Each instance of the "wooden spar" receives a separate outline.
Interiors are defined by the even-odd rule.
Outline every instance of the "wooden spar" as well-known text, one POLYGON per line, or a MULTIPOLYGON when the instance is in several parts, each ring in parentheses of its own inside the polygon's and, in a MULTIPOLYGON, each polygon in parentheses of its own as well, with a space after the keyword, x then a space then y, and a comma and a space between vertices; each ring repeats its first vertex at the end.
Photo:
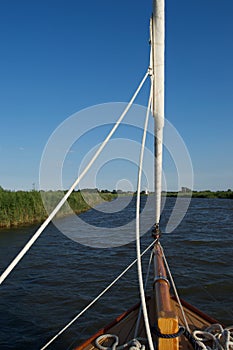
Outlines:
MULTIPOLYGON (((169 289, 170 289, 169 281, 167 279, 166 271, 163 260, 161 247, 157 243, 154 248, 154 282, 155 296, 157 316, 157 327, 160 333, 165 334, 174 334, 178 332, 179 328, 178 319, 173 308, 172 302, 169 289)), ((158 337, 158 350, 179 350, 179 341, 178 337, 170 339, 158 337)))

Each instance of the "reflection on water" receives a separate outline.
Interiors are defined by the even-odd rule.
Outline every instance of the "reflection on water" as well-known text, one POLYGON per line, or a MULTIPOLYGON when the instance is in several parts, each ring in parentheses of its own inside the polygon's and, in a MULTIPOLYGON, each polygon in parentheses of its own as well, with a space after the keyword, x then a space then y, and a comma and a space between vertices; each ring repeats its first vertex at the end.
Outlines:
MULTIPOLYGON (((39 349, 86 305, 135 258, 135 245, 132 241, 125 245, 106 249, 89 247, 70 240, 51 224, 14 271, 0 288, 0 350, 17 349, 39 349)), ((233 212, 233 201, 218 199, 193 199, 184 220, 174 232, 162 236, 161 241, 181 296, 185 299, 226 324, 233 324, 232 296, 233 286, 233 260, 232 256, 233 238, 232 232, 233 212)), ((52 349, 71 349, 74 341, 84 339, 137 301, 138 293, 136 269, 133 268, 93 307, 49 348, 52 349)), ((126 209, 115 215, 101 213, 101 207, 81 215, 88 229, 82 232, 83 237, 91 235, 92 225, 100 222, 99 227, 117 228, 121 238, 129 234, 133 240, 134 224, 127 233, 124 223, 131 223, 134 218, 134 202, 130 202, 126 209)), ((34 232, 37 227, 26 227, 18 229, 0 230, 0 265, 2 271, 34 232)), ((60 220, 62 227, 71 232, 78 232, 80 228, 72 217, 60 220)), ((170 198, 166 201, 161 224, 165 227, 174 204, 174 199, 170 198)), ((152 199, 148 197, 148 209, 144 219, 146 229, 153 224, 153 210, 152 199)), ((142 237, 142 246, 146 247, 151 241, 150 232, 142 237)), ((108 236, 102 241, 109 247, 108 236)), ((119 242, 119 235, 115 240, 119 242)), ((115 235, 110 235, 112 240, 115 235)))
MULTIPOLYGON (((95 248, 110 248, 125 245, 135 240, 135 214, 136 196, 128 198, 129 197, 121 197, 111 202, 106 202, 99 205, 94 209, 81 215, 73 215, 64 219, 55 221, 56 227, 69 238, 84 245, 95 248)), ((145 234, 153 225, 153 199, 142 195, 141 200, 140 217, 143 224, 141 227, 141 235, 145 234)))

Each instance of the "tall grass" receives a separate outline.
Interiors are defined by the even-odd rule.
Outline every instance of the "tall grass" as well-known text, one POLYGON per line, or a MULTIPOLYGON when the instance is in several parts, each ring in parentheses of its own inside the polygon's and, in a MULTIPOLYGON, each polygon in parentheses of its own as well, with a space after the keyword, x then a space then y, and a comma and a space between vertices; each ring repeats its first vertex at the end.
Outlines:
MULTIPOLYGON (((0 186, 0 227, 9 227, 30 224, 41 222, 47 218, 48 213, 44 207, 40 192, 36 191, 15 191, 3 190, 0 186)), ((61 217, 71 213, 70 206, 76 214, 78 214, 87 210, 103 201, 110 201, 116 197, 116 195, 109 193, 85 192, 84 198, 79 190, 78 192, 73 192, 68 200, 69 206, 64 204, 57 216, 61 217)), ((53 210, 58 203, 64 193, 61 191, 49 191, 42 194, 44 199, 46 202, 46 207, 49 212, 53 210)))

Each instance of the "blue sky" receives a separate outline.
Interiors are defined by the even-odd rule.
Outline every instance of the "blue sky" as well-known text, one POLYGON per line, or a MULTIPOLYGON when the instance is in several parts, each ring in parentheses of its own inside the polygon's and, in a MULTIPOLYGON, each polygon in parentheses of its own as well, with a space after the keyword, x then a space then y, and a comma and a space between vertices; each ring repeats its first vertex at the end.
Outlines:
MULTIPOLYGON (((59 124, 73 113, 96 104, 109 102, 128 101, 147 68, 149 51, 148 41, 149 35, 148 28, 151 11, 151 0, 120 0, 80 1, 64 0, 20 1, 13 0, 0 2, 0 40, 1 44, 0 67, 0 155, 1 159, 0 178, 0 186, 10 189, 32 189, 34 183, 38 188, 38 182, 40 159, 45 145, 50 135, 59 124)), ((176 128, 184 139, 192 159, 194 171, 194 189, 224 189, 233 188, 232 136, 233 122, 233 45, 232 0, 166 0, 166 117, 176 128)), ((146 105, 146 92, 143 92, 136 103, 146 105)), ((104 187, 104 174, 100 185, 104 187)), ((110 186, 109 179, 105 182, 110 186)))

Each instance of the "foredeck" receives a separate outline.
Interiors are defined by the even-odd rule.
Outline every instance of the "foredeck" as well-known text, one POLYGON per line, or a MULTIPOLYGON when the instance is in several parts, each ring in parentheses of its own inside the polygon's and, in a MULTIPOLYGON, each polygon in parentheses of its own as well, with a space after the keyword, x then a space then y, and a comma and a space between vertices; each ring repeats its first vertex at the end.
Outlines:
MULTIPOLYGON (((100 330, 86 341, 80 345, 76 346, 73 350, 97 350, 98 348, 95 344, 95 340, 100 336, 106 334, 111 334, 116 335, 119 339, 119 346, 134 338, 134 332, 139 310, 139 305, 137 305, 120 316, 110 324, 100 330)), ((214 323, 218 322, 187 303, 182 301, 187 321, 191 330, 197 329, 202 330, 214 323)), ((150 324, 154 324, 156 320, 154 314, 155 306, 155 302, 153 297, 147 301, 147 303, 150 321, 150 324)), ((182 335, 179 339, 179 350, 192 350, 193 348, 187 339, 182 335)), ((177 302, 176 302, 173 297, 171 301, 179 319, 179 324, 184 326, 184 322, 180 308, 177 302)), ((144 326, 143 317, 142 318, 140 324, 138 336, 142 338, 146 338, 145 330, 144 326)), ((105 346, 109 346, 111 345, 109 341, 103 341, 105 346)), ((153 335, 153 339, 156 343, 157 340, 155 335, 153 335)))

